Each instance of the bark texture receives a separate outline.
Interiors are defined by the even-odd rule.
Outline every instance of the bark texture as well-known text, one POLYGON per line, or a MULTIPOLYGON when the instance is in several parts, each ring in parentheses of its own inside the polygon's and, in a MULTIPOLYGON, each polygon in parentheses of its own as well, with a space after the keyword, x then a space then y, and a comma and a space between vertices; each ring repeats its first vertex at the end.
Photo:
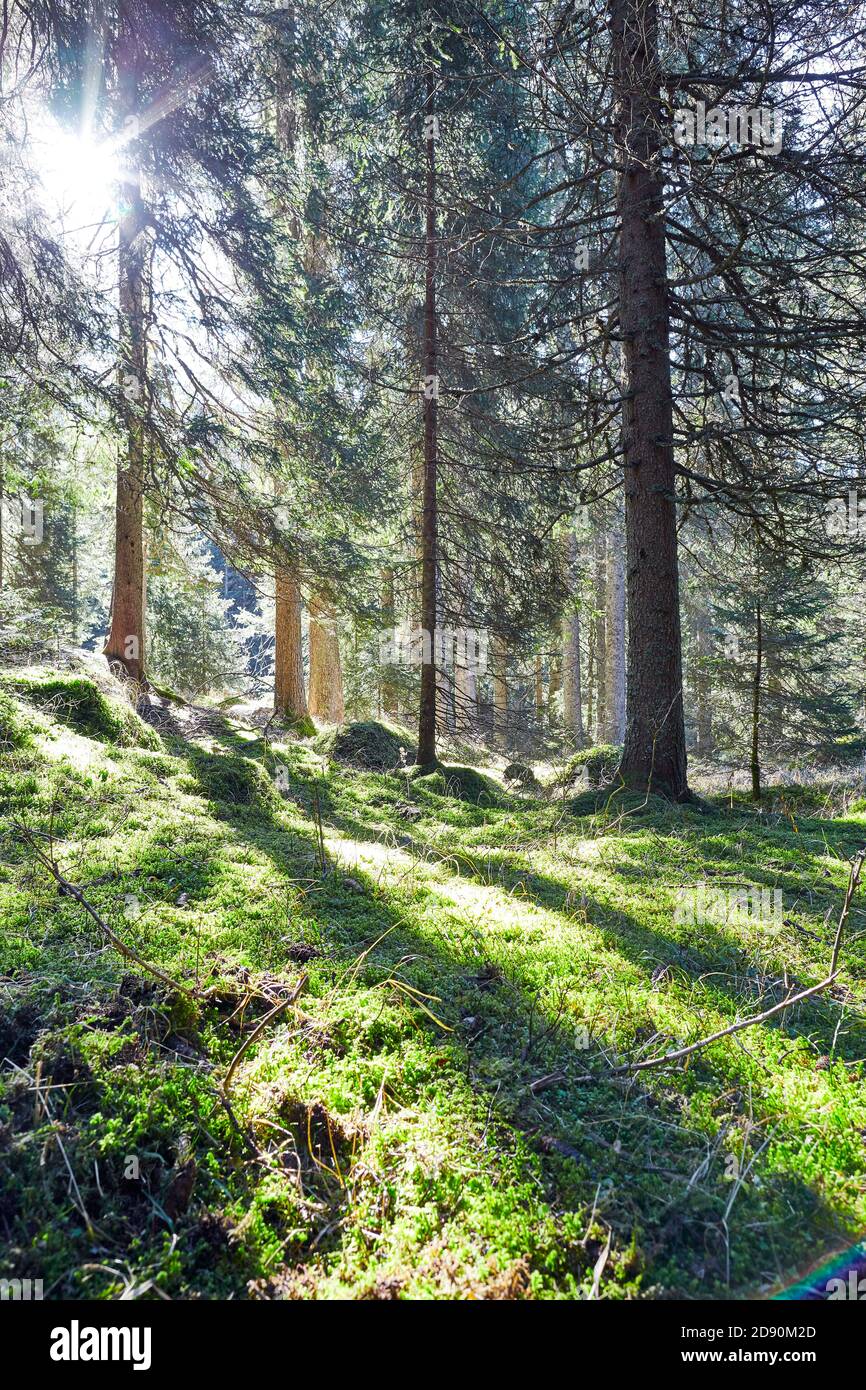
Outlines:
POLYGON ((314 595, 310 597, 309 650, 309 714, 316 718, 332 724, 341 724, 345 718, 345 708, 340 651, 335 610, 324 595, 314 595))
POLYGON ((290 719, 302 718, 308 714, 305 690, 302 637, 302 611, 300 587, 295 573, 291 568, 283 567, 278 570, 276 576, 275 632, 275 667, 274 708, 276 712, 290 719))
POLYGON ((607 743, 618 744, 624 741, 626 717, 625 592, 624 539, 621 528, 614 526, 607 537, 606 613, 606 671, 605 686, 607 697, 605 734, 607 743))
POLYGON ((608 717, 607 688, 607 578, 606 537, 602 531, 597 531, 594 538, 595 565, 594 582, 594 594, 595 614, 593 620, 594 635, 592 647, 595 669, 595 743, 603 742, 606 737, 608 717))
POLYGON ((619 269, 619 309, 625 390, 623 435, 628 622, 627 720, 621 774, 626 784, 641 789, 654 788, 680 800, 688 795, 682 692, 682 672, 672 419, 668 297, 662 175, 660 167, 658 29, 657 0, 609 0, 616 109, 615 132, 618 165, 619 269))

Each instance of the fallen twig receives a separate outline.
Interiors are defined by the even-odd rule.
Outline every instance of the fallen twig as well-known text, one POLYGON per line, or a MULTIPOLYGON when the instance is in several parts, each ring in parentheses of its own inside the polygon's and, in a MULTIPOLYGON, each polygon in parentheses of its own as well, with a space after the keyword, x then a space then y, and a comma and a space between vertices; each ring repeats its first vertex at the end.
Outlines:
POLYGON ((859 883, 866 855, 865 849, 859 851, 852 862, 845 897, 836 932, 828 974, 818 983, 789 997, 761 1013, 736 1022, 692 1044, 668 1053, 638 1062, 628 1063, 611 1069, 610 1075, 623 1075, 644 1070, 680 1060, 720 1039, 764 1022, 803 1001, 827 989, 834 982, 839 972, 838 962, 843 936, 853 897, 859 883))
POLYGON ((156 966, 144 959, 123 941, 102 918, 80 889, 63 876, 53 858, 42 850, 31 833, 24 827, 18 826, 19 832, 28 844, 36 858, 48 869, 60 888, 82 906, 104 935, 119 953, 173 990, 195 997, 198 991, 176 980, 156 966))
POLYGON ((259 1037, 269 1023, 280 1014, 283 1010, 296 1001, 306 984, 308 979, 307 975, 302 975, 296 986, 287 997, 279 1001, 260 1021, 253 1031, 244 1041, 232 1059, 221 1087, 223 1093, 227 1092, 234 1073, 240 1061, 254 1041, 259 1037))

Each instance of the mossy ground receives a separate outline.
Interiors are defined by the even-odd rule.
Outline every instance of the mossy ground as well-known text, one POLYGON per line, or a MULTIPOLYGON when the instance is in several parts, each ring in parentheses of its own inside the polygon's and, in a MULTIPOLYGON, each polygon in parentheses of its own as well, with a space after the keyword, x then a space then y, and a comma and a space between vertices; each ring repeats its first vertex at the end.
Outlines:
POLYGON ((704 1035, 824 974, 852 853, 866 841, 865 813, 831 804, 818 788, 774 797, 763 812, 729 798, 710 816, 693 808, 622 801, 575 815, 568 802, 502 792, 494 804, 452 795, 437 779, 340 767, 303 742, 264 745, 256 730, 227 723, 225 737, 143 750, 49 719, 18 700, 10 718, 17 739, 0 755, 0 1163, 0 1275, 43 1278, 47 1297, 202 1297, 643 1298, 756 1296, 836 1244, 862 1234, 866 1220, 866 1110, 861 1061, 866 1054, 864 913, 856 905, 837 997, 817 1000, 706 1049, 684 1065, 628 1078, 611 1076, 611 1064, 704 1035), (785 919, 771 924, 740 914, 716 926, 677 923, 676 890, 697 881, 781 888, 785 919), (210 991, 194 1001, 131 969, 34 859, 11 822, 26 824, 124 941, 175 979, 210 991), (271 1023, 241 1061, 224 1105, 219 1088, 229 1062, 265 1008, 246 988, 293 986, 303 970, 309 979, 298 1004, 271 1023))

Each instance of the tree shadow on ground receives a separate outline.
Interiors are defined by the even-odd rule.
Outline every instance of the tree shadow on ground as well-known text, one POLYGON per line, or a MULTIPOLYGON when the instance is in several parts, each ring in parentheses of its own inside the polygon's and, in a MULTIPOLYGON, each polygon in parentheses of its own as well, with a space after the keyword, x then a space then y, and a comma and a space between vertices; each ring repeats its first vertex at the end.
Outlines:
MULTIPOLYGON (((386 982, 397 978, 425 996, 434 996, 441 1021, 455 1033, 448 1043, 448 1061, 488 1105, 492 1124, 523 1137, 528 1171, 538 1168, 555 1209, 597 1213, 624 1246, 637 1234, 649 1279, 701 1298, 780 1279, 809 1252, 811 1241, 835 1239, 844 1223, 817 1189, 793 1172, 754 1160, 763 1186, 741 1188, 734 1216, 724 1217, 732 1189, 725 1179, 725 1133, 740 1136, 748 1108, 755 1141, 775 1125, 783 1140, 795 1125, 752 1094, 755 1060, 732 1039, 721 1068, 715 1054, 699 1054, 689 1070, 613 1078, 603 1056, 576 1043, 575 1034, 527 977, 521 962, 476 926, 455 921, 448 930, 424 930, 407 922, 405 901, 389 901, 389 890, 354 868, 351 888, 331 854, 326 856, 322 891, 305 900, 304 910, 313 920, 334 965, 356 965, 363 952, 369 952, 355 974, 354 988, 395 992, 386 982), (701 1092, 722 1090, 727 1107, 708 1127, 687 1122, 689 1101, 701 1092)), ((690 975, 727 961, 744 973, 749 959, 729 932, 714 927, 683 959, 682 943, 594 900, 589 902, 590 928, 599 932, 605 950, 614 950, 647 976, 658 963, 676 959, 690 975)), ((319 852, 316 826, 287 828, 278 804, 266 800, 223 805, 221 815, 235 837, 268 858, 283 875, 319 852)), ((527 901, 554 912, 567 913, 574 891, 557 879, 505 866, 505 884, 520 882, 527 901)), ((407 1005, 413 1028, 428 1036, 432 1047, 442 1046, 442 1029, 422 1012, 407 1005)), ((804 1015, 824 1039, 832 1036, 832 1021, 816 1002, 804 1015)), ((340 832, 350 828, 331 800, 319 798, 323 822, 340 832)), ((713 989, 743 1004, 742 988, 721 984, 713 989)), ((477 881, 477 867, 464 863, 456 872, 477 881)), ((322 1243, 323 1252, 340 1246, 337 1233, 322 1243)), ((190 766, 199 775, 203 766, 197 753, 190 766)), ((862 1029, 850 1045, 862 1048, 862 1029)))

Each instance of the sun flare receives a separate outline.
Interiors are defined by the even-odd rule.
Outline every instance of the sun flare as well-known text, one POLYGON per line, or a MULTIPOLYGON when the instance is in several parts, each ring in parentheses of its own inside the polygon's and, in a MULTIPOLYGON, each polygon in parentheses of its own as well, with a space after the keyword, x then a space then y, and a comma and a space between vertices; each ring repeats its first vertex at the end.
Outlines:
POLYGON ((62 212, 95 217, 101 215, 116 196, 116 189, 124 171, 121 152, 115 142, 69 131, 55 125, 40 132, 35 141, 35 164, 46 198, 62 212))

